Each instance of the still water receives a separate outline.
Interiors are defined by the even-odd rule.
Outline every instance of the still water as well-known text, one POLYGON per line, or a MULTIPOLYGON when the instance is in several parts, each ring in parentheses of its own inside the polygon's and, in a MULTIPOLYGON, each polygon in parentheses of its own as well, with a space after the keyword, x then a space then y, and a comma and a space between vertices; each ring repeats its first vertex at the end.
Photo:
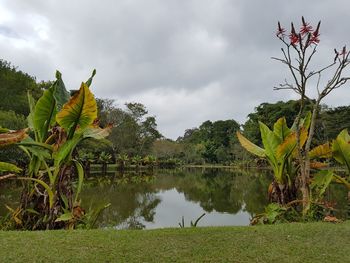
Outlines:
MULTIPOLYGON (((103 210, 97 221, 98 227, 114 227, 119 229, 130 228, 145 229, 171 227, 178 227, 183 217, 185 226, 190 226, 190 221, 194 221, 205 212, 204 217, 198 222, 198 226, 215 226, 248 225, 252 217, 263 211, 268 202, 266 193, 272 176, 266 171, 243 171, 219 169, 196 169, 162 170, 157 170, 151 175, 145 172, 121 174, 117 173, 103 176, 99 174, 92 174, 86 179, 81 196, 83 201, 82 205, 86 210, 110 204, 108 208, 103 210)), ((6 212, 5 204, 15 205, 19 195, 19 189, 12 183, 0 186, 0 216, 6 212)), ((329 200, 338 200, 338 207, 346 207, 346 192, 336 187, 327 193, 329 200)))

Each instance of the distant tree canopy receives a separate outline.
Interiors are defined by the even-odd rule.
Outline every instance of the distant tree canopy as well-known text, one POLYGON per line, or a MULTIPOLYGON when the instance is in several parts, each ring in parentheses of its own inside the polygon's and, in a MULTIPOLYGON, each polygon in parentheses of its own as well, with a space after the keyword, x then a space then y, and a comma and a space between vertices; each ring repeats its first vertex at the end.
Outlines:
POLYGON ((41 84, 36 83, 36 79, 12 66, 9 62, 0 59, 0 96, 1 100, 0 105, 0 110, 5 111, 12 111, 18 114, 25 116, 29 115, 29 110, 27 98, 27 91, 30 91, 34 98, 37 99, 41 96, 42 93, 41 84))
POLYGON ((102 125, 110 123, 114 125, 112 132, 108 138, 113 144, 115 152, 119 154, 127 154, 130 156, 140 155, 141 156, 151 153, 151 149, 154 141, 162 137, 157 128, 156 120, 154 116, 149 116, 146 107, 140 103, 125 103, 126 109, 124 110, 115 106, 113 100, 107 99, 98 99, 99 113, 99 118, 102 125))
POLYGON ((234 120, 221 120, 213 122, 208 120, 204 122, 197 128, 186 130, 184 136, 177 139, 177 141, 186 145, 187 151, 184 153, 189 155, 188 157, 190 161, 194 158, 197 162, 220 163, 229 162, 233 160, 232 146, 238 142, 234 133, 240 129, 240 125, 234 120))

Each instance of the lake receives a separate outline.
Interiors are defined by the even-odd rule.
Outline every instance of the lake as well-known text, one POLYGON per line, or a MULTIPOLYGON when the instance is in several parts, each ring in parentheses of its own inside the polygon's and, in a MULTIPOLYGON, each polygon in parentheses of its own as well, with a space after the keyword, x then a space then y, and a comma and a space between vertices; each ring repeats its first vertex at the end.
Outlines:
MULTIPOLYGON (((217 169, 186 168, 182 169, 170 170, 157 169, 151 176, 149 172, 129 172, 124 174, 118 173, 108 174, 103 176, 99 174, 92 174, 86 179, 81 196, 83 201, 82 205, 86 210, 110 204, 99 216, 97 223, 98 227, 114 227, 120 229, 147 229, 169 227, 178 227, 183 217, 185 226, 190 226, 190 221, 194 221, 205 212, 204 217, 198 222, 198 226, 214 226, 249 225, 250 219, 257 214, 263 212, 268 202, 267 197, 267 189, 272 179, 271 172, 262 170, 251 170, 247 171, 228 169, 217 169)), ((12 181, 0 186, 0 215, 4 215, 6 212, 5 203, 15 207, 19 196, 18 182, 12 181)), ((346 192, 341 186, 333 185, 326 194, 327 200, 335 200, 339 209, 338 214, 341 216, 345 215, 346 207, 346 192)))

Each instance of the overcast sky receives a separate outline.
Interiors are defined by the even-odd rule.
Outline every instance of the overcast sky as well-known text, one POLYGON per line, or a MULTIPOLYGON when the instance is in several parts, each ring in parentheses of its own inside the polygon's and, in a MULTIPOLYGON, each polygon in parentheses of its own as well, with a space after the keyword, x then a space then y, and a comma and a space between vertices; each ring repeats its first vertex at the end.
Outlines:
MULTIPOLYGON (((333 47, 339 49, 345 44, 350 45, 350 2, 345 0, 284 1, 279 0, 117 0, 90 1, 86 0, 33 0, 29 1, 11 0, 0 0, 0 56, 40 80, 52 80, 56 69, 61 70, 67 89, 77 89, 81 81, 86 79, 95 67, 97 72, 92 88, 97 97, 116 99, 117 106, 121 106, 126 102, 142 102, 152 115, 156 116, 159 129, 163 135, 175 139, 183 134, 185 129, 195 127, 207 120, 232 119, 244 124, 247 115, 260 103, 297 98, 294 94, 284 91, 273 91, 273 87, 289 78, 287 69, 276 61, 271 60, 271 56, 280 56, 281 43, 274 37, 278 20, 288 28, 292 20, 299 26, 302 15, 315 26, 322 19, 321 38, 315 65, 327 65, 334 57, 333 47)), ((325 102, 331 106, 350 105, 350 84, 332 94, 325 102)))

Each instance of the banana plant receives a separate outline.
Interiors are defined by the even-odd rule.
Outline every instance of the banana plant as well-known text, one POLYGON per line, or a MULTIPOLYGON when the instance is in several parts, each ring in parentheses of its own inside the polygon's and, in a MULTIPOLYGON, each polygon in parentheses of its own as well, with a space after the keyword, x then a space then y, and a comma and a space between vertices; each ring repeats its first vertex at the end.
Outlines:
MULTIPOLYGON (((267 160, 273 171, 274 179, 273 183, 269 186, 269 194, 270 200, 281 204, 285 204, 296 198, 296 191, 294 185, 296 174, 296 167, 294 167, 292 161, 296 154, 297 140, 297 135, 295 125, 290 128, 287 126, 286 119, 283 117, 278 119, 274 125, 273 130, 271 130, 263 123, 259 121, 259 126, 262 140, 263 148, 260 147, 251 142, 239 132, 237 132, 237 137, 241 145, 249 152, 261 158, 265 158, 267 160)), ((303 145, 306 141, 310 120, 310 115, 309 113, 301 123, 300 144, 303 145)))
POLYGON ((24 212, 29 209, 34 210, 39 213, 32 215, 23 215, 28 224, 40 228, 59 228, 70 225, 72 221, 77 222, 76 218, 83 216, 83 211, 80 207, 79 196, 83 185, 84 171, 82 164, 75 156, 75 148, 82 140, 89 138, 102 139, 110 133, 111 127, 99 128, 97 121, 97 107, 95 99, 89 88, 95 73, 95 69, 87 81, 82 83, 79 90, 71 97, 66 89, 59 72, 56 72, 56 80, 50 88, 45 91, 40 99, 35 103, 32 97, 28 95, 30 110, 28 118, 29 127, 33 132, 34 138, 29 137, 18 144, 28 154, 30 161, 28 172, 26 178, 40 184, 44 189, 44 193, 39 191, 34 184, 25 191, 25 202, 21 204, 24 212), (73 188, 72 177, 75 173, 79 179, 75 188, 73 188), (43 215, 42 218, 36 214, 43 215))

